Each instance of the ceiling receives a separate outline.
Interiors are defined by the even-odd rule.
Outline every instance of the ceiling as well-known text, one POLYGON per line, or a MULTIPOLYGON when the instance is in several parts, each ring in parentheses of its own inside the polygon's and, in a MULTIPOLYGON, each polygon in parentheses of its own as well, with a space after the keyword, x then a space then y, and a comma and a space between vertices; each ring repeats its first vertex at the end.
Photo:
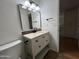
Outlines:
POLYGON ((79 5, 79 0, 60 0, 60 10, 64 10, 68 9, 73 8, 79 5))

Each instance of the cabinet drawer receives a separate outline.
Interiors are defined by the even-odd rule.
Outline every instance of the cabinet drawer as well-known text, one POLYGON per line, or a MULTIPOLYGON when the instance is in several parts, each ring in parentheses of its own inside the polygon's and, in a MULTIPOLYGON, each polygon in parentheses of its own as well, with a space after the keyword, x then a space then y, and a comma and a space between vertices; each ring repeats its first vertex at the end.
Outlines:
POLYGON ((36 55, 43 49, 43 44, 41 42, 41 44, 34 46, 33 45, 33 49, 32 52, 33 50, 33 55, 37 56, 36 55))
POLYGON ((50 39, 48 33, 43 35, 44 39, 43 46, 44 44, 44 48, 50 41, 50 39))
POLYGON ((49 44, 50 40, 48 39, 45 40, 45 45, 49 44))
POLYGON ((45 39, 41 36, 38 37, 32 40, 32 45, 35 46, 42 43, 44 40, 45 39))
POLYGON ((45 34, 44 34, 38 37, 33 39, 32 42, 32 50, 34 55, 36 55, 46 46, 49 42, 49 37, 47 33, 45 34))

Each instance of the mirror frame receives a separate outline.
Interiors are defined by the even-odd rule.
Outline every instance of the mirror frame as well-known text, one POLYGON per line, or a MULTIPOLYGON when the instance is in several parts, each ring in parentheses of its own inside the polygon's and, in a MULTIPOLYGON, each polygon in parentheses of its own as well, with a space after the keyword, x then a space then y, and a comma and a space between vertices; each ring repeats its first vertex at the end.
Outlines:
MULTIPOLYGON (((21 27, 22 32, 24 32, 22 24, 21 12, 20 11, 20 6, 22 6, 22 4, 19 4, 17 5, 19 16, 21 27)), ((39 30, 42 30, 42 22, 41 17, 41 13, 42 12, 38 11, 40 15, 40 28, 37 28, 37 32, 39 30)), ((31 24, 29 23, 30 28, 29 31, 32 30, 34 30, 32 23, 31 24)), ((30 15, 32 15, 31 13, 30 11, 30 15)), ((29 19, 29 16, 28 17, 29 19)), ((33 16, 31 16, 31 17, 32 17, 33 16)), ((32 20, 32 19, 31 18, 31 20, 32 20)), ((27 30, 26 29, 26 31, 27 31, 27 30)))

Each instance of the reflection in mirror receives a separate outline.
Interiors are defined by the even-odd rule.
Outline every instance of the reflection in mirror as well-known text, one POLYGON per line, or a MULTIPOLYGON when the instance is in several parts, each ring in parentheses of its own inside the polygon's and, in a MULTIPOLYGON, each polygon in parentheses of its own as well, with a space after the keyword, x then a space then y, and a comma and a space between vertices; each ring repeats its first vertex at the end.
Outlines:
POLYGON ((28 15, 28 10, 23 8, 22 9, 22 5, 18 5, 19 9, 19 12, 21 24, 22 31, 28 31, 30 28, 28 15))
POLYGON ((40 11, 36 11, 28 10, 29 9, 25 7, 20 4, 18 6, 20 19, 21 23, 21 27, 23 32, 25 31, 29 31, 29 30, 37 28, 35 29, 41 29, 41 15, 40 11))
POLYGON ((41 24, 40 23, 41 19, 40 21, 40 12, 38 11, 34 12, 31 12, 32 18, 32 22, 33 28, 40 28, 41 24))

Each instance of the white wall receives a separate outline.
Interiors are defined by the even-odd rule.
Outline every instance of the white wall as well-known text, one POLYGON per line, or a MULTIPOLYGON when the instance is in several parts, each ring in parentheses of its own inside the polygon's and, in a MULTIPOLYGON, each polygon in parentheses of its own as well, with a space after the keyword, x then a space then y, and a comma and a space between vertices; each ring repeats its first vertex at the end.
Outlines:
POLYGON ((53 50, 57 52, 59 51, 59 0, 35 0, 33 1, 37 2, 37 5, 38 3, 41 9, 41 13, 42 25, 42 29, 44 30, 48 30, 50 32, 51 36, 51 42, 50 46, 52 49, 53 50), (46 19, 49 18, 54 18, 48 21, 44 20, 46 19))
MULTIPOLYGON (((4 44, 11 41, 18 39, 21 39, 19 38, 21 35, 21 30, 20 21, 18 16, 17 7, 16 0, 0 0, 0 45, 4 44)), ((20 54, 21 50, 20 51, 21 47, 20 48, 21 45, 18 46, 17 44, 17 46, 10 48, 4 51, 0 52, 0 56, 1 56, 1 52, 3 54, 13 56, 10 58, 2 58, 3 59, 17 59, 21 53, 20 54), (16 54, 15 55, 15 53, 16 53, 16 54)), ((1 59, 1 58, 0 58, 0 59, 1 59)))
POLYGON ((0 45, 3 44, 4 44, 11 41, 15 40, 19 38, 21 34, 21 30, 20 21, 18 16, 17 7, 16 0, 0 0, 0 45))

